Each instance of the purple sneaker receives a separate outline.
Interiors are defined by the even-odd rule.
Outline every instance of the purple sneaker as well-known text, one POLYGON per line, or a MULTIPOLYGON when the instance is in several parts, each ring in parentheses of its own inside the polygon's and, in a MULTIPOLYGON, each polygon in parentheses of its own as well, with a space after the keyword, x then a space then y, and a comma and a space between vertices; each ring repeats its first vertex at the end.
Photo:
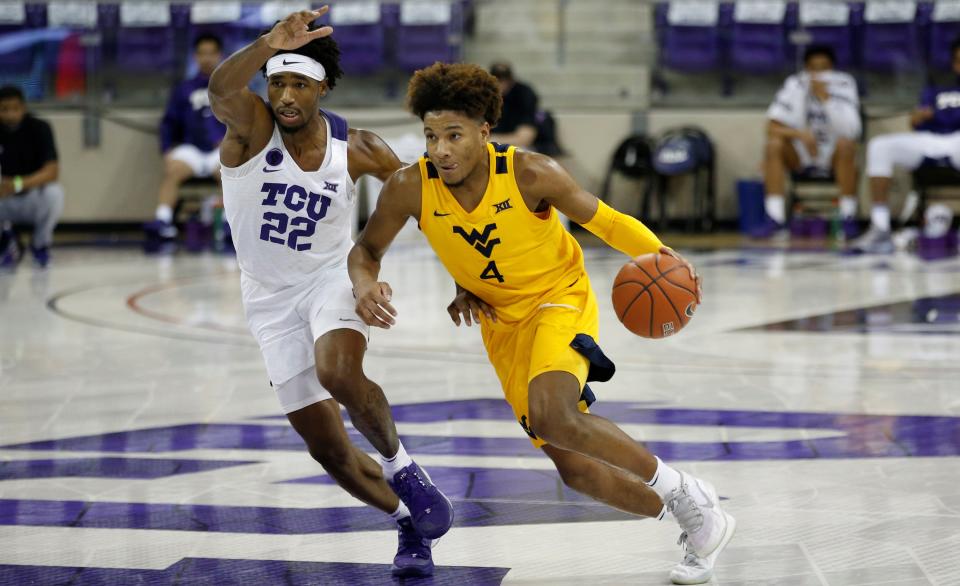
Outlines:
POLYGON ((432 558, 431 540, 423 538, 414 528, 411 518, 407 517, 398 522, 399 543, 397 553, 394 559, 392 569, 392 575, 398 577, 420 577, 433 575, 434 565, 432 558))
POLYGON ((454 514, 452 505, 448 498, 432 483, 426 472, 413 462, 396 473, 392 480, 387 480, 390 486, 410 511, 412 523, 421 536, 427 539, 437 539, 446 533, 453 524, 454 514))
POLYGON ((20 259, 20 251, 15 237, 9 232, 2 232, 0 235, 0 269, 4 269, 11 270, 15 268, 20 259))
POLYGON ((785 226, 777 222, 770 217, 766 217, 762 224, 751 230, 750 235, 752 238, 759 239, 767 239, 776 238, 778 239, 786 237, 788 233, 785 226))
POLYGON ((44 268, 48 266, 50 259, 49 247, 44 246, 44 247, 35 248, 31 246, 31 250, 35 265, 41 268, 44 268))
POLYGON ((854 218, 846 218, 842 220, 841 229, 843 236, 846 241, 851 241, 857 238, 860 234, 858 223, 854 218))

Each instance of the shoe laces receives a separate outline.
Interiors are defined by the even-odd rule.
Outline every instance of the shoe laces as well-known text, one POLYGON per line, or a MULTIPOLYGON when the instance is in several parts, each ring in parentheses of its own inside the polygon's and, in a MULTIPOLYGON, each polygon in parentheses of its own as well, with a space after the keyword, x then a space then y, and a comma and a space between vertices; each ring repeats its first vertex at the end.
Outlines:
POLYGON ((412 488, 411 483, 406 480, 411 477, 424 490, 428 490, 430 487, 424 480, 416 468, 411 469, 405 469, 400 472, 395 484, 395 490, 402 501, 407 502, 412 495, 412 488))
POLYGON ((699 505, 689 493, 688 487, 686 481, 682 481, 681 486, 673 490, 672 494, 666 505, 669 512, 673 515, 684 530, 681 539, 686 539, 687 532, 695 533, 700 530, 703 525, 704 517, 699 505))
POLYGON ((398 523, 398 534, 399 542, 398 553, 404 555, 410 555, 414 557, 421 557, 418 550, 430 547, 430 542, 422 538, 413 527, 409 518, 405 518, 406 524, 402 523, 398 523))
POLYGON ((700 559, 688 543, 688 535, 686 531, 681 533, 681 534, 677 542, 677 545, 684 549, 684 556, 682 561, 682 565, 692 567, 696 567, 700 565, 700 559))

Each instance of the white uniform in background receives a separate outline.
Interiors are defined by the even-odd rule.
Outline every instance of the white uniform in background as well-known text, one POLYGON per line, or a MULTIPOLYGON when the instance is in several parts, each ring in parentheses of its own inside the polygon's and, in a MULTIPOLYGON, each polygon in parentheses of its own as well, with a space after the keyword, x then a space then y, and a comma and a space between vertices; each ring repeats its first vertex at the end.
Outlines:
POLYGON ((802 168, 814 168, 828 173, 832 167, 832 161, 838 138, 859 139, 862 130, 861 126, 859 98, 855 80, 849 74, 835 71, 812 73, 805 72, 792 75, 786 79, 767 111, 767 118, 795 129, 811 129, 817 140, 817 155, 812 156, 801 141, 795 139, 792 143, 799 156, 802 168), (811 89, 812 78, 826 81, 829 97, 825 103, 815 97, 811 89))
POLYGON ((327 146, 324 161, 317 171, 304 173, 284 147, 279 129, 275 126, 270 142, 261 152, 239 167, 222 167, 224 206, 241 272, 241 292, 248 324, 261 349, 270 380, 277 389, 284 412, 288 413, 331 396, 319 384, 315 372, 314 342, 323 334, 336 329, 353 329, 368 337, 370 331, 357 314, 346 264, 347 255, 352 246, 351 225, 355 203, 354 184, 348 172, 348 126, 346 121, 333 113, 321 111, 327 123, 327 146), (283 385, 295 378, 303 383, 283 385))

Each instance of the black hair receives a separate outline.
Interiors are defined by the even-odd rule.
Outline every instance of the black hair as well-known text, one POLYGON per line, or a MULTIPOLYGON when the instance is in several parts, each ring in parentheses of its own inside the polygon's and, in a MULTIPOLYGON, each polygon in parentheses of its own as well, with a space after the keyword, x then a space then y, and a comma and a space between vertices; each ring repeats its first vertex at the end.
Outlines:
POLYGON ((222 39, 218 36, 212 33, 201 33, 194 39, 193 44, 193 49, 196 51, 201 43, 206 42, 213 42, 217 47, 218 51, 222 52, 223 48, 223 44, 222 39))
POLYGON ((487 121, 491 126, 495 126, 501 117, 502 99, 497 79, 478 65, 463 63, 450 64, 438 62, 433 65, 415 72, 408 85, 407 100, 408 110, 422 120, 429 111, 450 111, 461 112, 474 119, 487 121))
POLYGON ((960 50, 960 37, 957 37, 952 43, 950 47, 950 53, 951 57, 955 55, 958 50, 960 50))
POLYGON ((0 87, 0 101, 12 99, 17 99, 21 102, 26 102, 23 91, 19 87, 11 85, 6 86, 0 87))
POLYGON ((825 45, 810 45, 805 49, 803 57, 803 63, 808 63, 810 59, 816 56, 824 56, 828 58, 832 65, 836 66, 836 59, 835 52, 832 47, 825 45))
MULTIPOLYGON (((276 50, 276 55, 291 53, 302 55, 313 59, 321 64, 325 70, 327 87, 332 90, 335 86, 337 80, 343 76, 343 71, 340 64, 340 51, 337 42, 329 35, 311 41, 298 49, 290 50, 276 50)), ((311 24, 307 29, 313 31, 320 27, 311 24)), ((262 73, 266 76, 266 63, 261 68, 262 73)), ((270 32, 271 28, 261 32, 261 37, 270 32)))
POLYGON ((500 81, 513 81, 514 79, 512 68, 509 62, 503 61, 498 61, 490 65, 489 72, 500 81))

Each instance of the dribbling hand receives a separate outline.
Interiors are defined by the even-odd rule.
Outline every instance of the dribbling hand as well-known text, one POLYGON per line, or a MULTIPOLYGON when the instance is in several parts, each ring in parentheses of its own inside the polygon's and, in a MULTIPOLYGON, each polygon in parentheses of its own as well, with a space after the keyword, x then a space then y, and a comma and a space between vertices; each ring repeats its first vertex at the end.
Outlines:
POLYGON ((372 282, 355 290, 356 306, 356 312, 367 325, 387 329, 396 323, 394 317, 398 313, 390 303, 392 296, 392 290, 387 282, 372 282))
POLYGON ((463 289, 459 289, 457 295, 447 308, 448 313, 455 324, 459 327, 461 324, 461 317, 466 326, 470 327, 474 321, 479 325, 481 313, 485 315, 493 322, 497 321, 494 309, 488 304, 472 293, 463 289))
POLYGON ((274 50, 293 50, 301 47, 313 40, 329 36, 333 31, 331 26, 323 26, 313 31, 307 30, 310 24, 329 10, 329 6, 324 6, 314 11, 301 11, 292 14, 276 24, 266 36, 266 42, 274 50))
POLYGON ((672 249, 667 247, 662 247, 659 252, 664 255, 671 256, 679 260, 686 265, 689 270, 691 275, 694 277, 697 287, 696 295, 698 304, 702 303, 702 298, 701 277, 696 272, 692 264, 678 253, 672 249))

